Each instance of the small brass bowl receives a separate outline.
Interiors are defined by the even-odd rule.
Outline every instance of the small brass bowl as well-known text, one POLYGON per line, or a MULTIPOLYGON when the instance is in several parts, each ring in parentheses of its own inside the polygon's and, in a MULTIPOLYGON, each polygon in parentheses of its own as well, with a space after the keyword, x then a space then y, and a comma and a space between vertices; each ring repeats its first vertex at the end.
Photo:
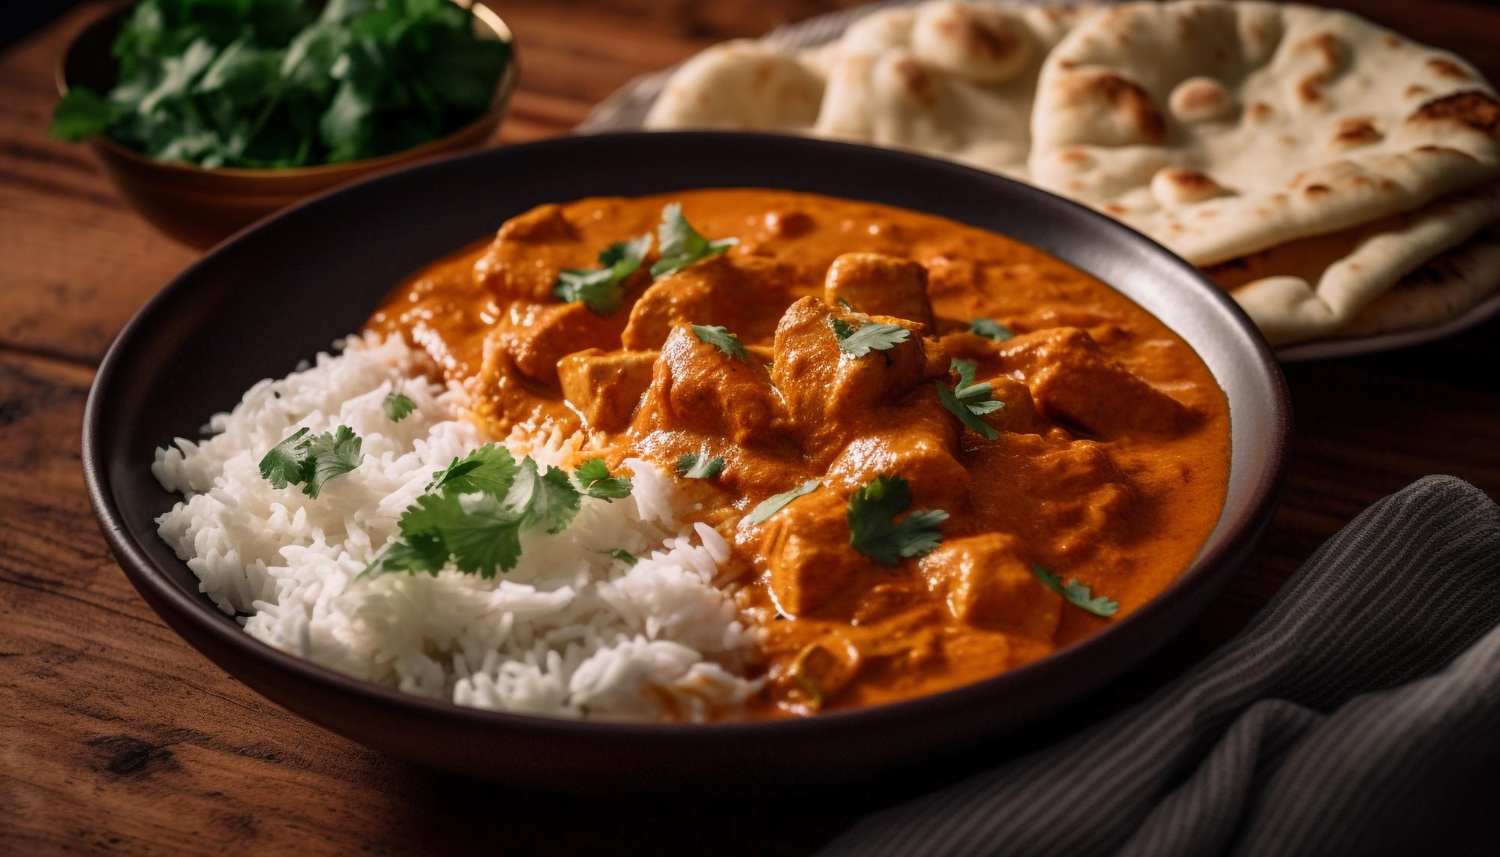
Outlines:
MULTIPOLYGON (((468 124, 443 137, 404 151, 369 159, 323 166, 263 169, 226 167, 209 169, 190 164, 156 161, 99 134, 86 141, 119 191, 143 217, 168 236, 196 248, 206 248, 264 216, 304 198, 352 180, 433 157, 481 147, 500 124, 519 79, 514 37, 500 16, 483 3, 454 1, 473 10, 478 34, 511 44, 511 56, 487 110, 468 124)), ((59 93, 65 95, 71 85, 85 85, 103 94, 112 87, 116 70, 110 48, 131 5, 126 3, 102 16, 81 32, 63 54, 55 72, 59 93)))

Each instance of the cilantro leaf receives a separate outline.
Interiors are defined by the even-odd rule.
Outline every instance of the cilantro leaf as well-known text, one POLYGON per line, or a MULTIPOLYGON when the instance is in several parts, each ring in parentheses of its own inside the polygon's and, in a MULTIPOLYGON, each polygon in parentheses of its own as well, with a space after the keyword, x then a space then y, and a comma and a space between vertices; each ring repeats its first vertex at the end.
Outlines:
POLYGON ((434 481, 427 486, 426 491, 438 491, 445 494, 485 493, 498 498, 504 497, 511 488, 517 468, 516 462, 508 450, 496 444, 490 444, 474 450, 462 459, 455 458, 445 470, 434 472, 434 481))
POLYGON ((712 345, 728 356, 749 362, 749 353, 737 337, 722 326, 706 326, 690 324, 690 328, 697 339, 701 342, 712 345))
POLYGON ((710 241, 694 229, 684 216, 681 203, 671 203, 664 208, 661 221, 657 230, 660 258, 651 268, 652 279, 660 279, 700 260, 721 254, 737 244, 740 239, 732 237, 710 241))
POLYGON ((910 505, 911 499, 908 481, 904 477, 882 475, 856 490, 851 496, 847 509, 847 517, 850 528, 850 545, 883 566, 894 567, 900 559, 924 555, 937 547, 943 539, 939 525, 950 516, 943 510, 914 510, 898 523, 892 519, 910 505))
POLYGON ((637 271, 651 248, 652 236, 648 234, 630 240, 609 245, 598 256, 601 269, 563 269, 553 287, 554 296, 565 302, 582 302, 593 312, 602 316, 613 314, 623 302, 624 282, 629 276, 637 271))
POLYGON ((996 341, 1007 341, 1016 335, 1006 327, 991 319, 985 318, 975 318, 971 322, 968 332, 996 341))
POLYGON ((53 138, 76 142, 104 131, 116 120, 118 107, 86 87, 76 86, 71 88, 55 108, 49 132, 53 138))
POLYGON ((811 493, 821 486, 821 480, 810 480, 792 489, 772 496, 758 504, 751 511, 741 522, 741 526, 752 526, 760 523, 770 518, 795 499, 811 493))
POLYGON ((623 549, 616 549, 605 552, 610 556, 625 563, 629 566, 634 566, 639 561, 637 557, 633 555, 628 551, 623 549))
POLYGON ((631 479, 623 476, 611 477, 605 463, 602 458, 594 458, 585 462, 574 471, 573 477, 581 487, 583 493, 591 497, 608 500, 621 499, 630 495, 633 487, 631 479))
POLYGON ((725 466, 725 460, 721 457, 708 458, 696 453, 692 453, 681 456, 675 467, 675 472, 680 476, 693 479, 714 479, 722 472, 725 466))
POLYGON ((307 448, 308 459, 313 465, 310 475, 304 463, 304 494, 312 498, 317 498, 324 484, 331 479, 355 470, 362 461, 362 439, 348 427, 340 425, 333 434, 324 433, 312 438, 307 448))
POLYGON ((412 572, 425 571, 435 575, 451 560, 458 570, 488 578, 514 567, 520 556, 519 535, 524 516, 504 507, 491 495, 471 496, 472 500, 453 494, 425 494, 404 512, 400 520, 401 539, 379 557, 365 572, 372 574, 387 570, 412 572))
POLYGON ((394 422, 399 422, 412 413, 416 407, 415 403, 408 397, 400 393, 393 392, 386 397, 383 402, 383 410, 387 418, 394 422))
POLYGON ((309 428, 303 427, 273 447, 259 462, 259 472, 276 488, 284 488, 290 485, 302 485, 304 495, 316 499, 327 480, 354 470, 362 460, 362 439, 346 426, 338 426, 335 432, 309 436, 309 428))
POLYGON ((449 551, 440 536, 430 534, 415 534, 402 537, 383 550, 356 578, 372 577, 387 572, 425 572, 436 577, 449 560, 449 551))
POLYGON ((305 439, 311 429, 303 427, 274 446, 259 462, 259 470, 262 477, 270 482, 274 488, 285 488, 290 484, 299 484, 304 481, 303 466, 308 456, 309 441, 305 439))
POLYGON ((1094 597, 1087 586, 1071 578, 1064 584, 1061 578, 1040 565, 1032 564, 1030 568, 1041 583, 1061 596, 1070 603, 1089 613, 1106 618, 1115 615, 1118 609, 1118 602, 1103 596, 1094 597))
POLYGON ((991 386, 988 382, 973 384, 978 365, 974 361, 954 358, 950 369, 960 377, 955 389, 951 390, 939 381, 935 383, 941 401, 945 408, 970 429, 990 440, 998 439, 998 432, 980 417, 1004 407, 1004 403, 993 399, 991 386))
POLYGON ((909 339, 910 331, 906 328, 893 324, 872 322, 866 323, 857 328, 833 316, 827 317, 837 339, 840 351, 854 357, 862 357, 874 350, 883 351, 909 339))
POLYGON ((441 521, 442 538, 457 570, 490 579, 499 571, 508 571, 515 567, 521 554, 520 533, 525 517, 505 508, 493 497, 485 495, 468 504, 468 498, 445 498, 445 502, 457 502, 462 508, 462 514, 448 516, 441 521))
POLYGON ((534 460, 526 456, 522 461, 504 503, 505 507, 523 516, 527 522, 545 526, 549 533, 558 533, 568 525, 579 510, 581 497, 567 473, 556 467, 549 466, 543 474, 534 460))

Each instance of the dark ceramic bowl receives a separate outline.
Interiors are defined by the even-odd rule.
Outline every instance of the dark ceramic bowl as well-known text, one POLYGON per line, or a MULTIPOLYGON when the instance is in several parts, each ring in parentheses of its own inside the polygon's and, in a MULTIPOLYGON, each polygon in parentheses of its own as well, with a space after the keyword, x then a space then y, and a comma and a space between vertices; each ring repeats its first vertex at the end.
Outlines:
POLYGON ((1242 563, 1270 517, 1290 434, 1289 404, 1279 366, 1246 315, 1192 267, 1140 235, 1079 205, 991 174, 911 154, 791 137, 746 134, 676 133, 577 137, 511 147, 422 165, 337 190, 269 219, 218 247, 167 285, 125 328, 102 363, 88 402, 83 439, 83 463, 93 505, 112 550, 143 597, 179 634, 231 674, 277 703, 371 748, 442 769, 523 786, 602 794, 722 793, 825 785, 913 766, 1019 732, 1128 670, 1196 618, 1242 563), (1224 514, 1194 563, 1167 592, 1106 630, 1032 665, 955 690, 892 705, 796 720, 698 725, 589 723, 489 712, 428 700, 348 678, 273 649, 250 637, 199 593, 197 579, 156 534, 152 520, 175 503, 149 472, 154 449, 177 436, 195 437, 209 414, 236 405, 243 391, 262 378, 286 374, 336 338, 356 330, 388 289, 426 262, 492 233, 501 222, 538 204, 596 195, 635 195, 722 186, 757 186, 823 193, 931 212, 1031 243, 1105 280, 1171 326, 1201 354, 1230 399, 1234 458, 1224 514))

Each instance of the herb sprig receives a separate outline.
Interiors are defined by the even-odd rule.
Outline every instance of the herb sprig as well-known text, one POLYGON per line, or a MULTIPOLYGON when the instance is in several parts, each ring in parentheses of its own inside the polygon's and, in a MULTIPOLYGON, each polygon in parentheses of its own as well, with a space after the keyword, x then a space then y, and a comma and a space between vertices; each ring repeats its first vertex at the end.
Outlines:
POLYGON ((975 361, 954 358, 949 369, 960 377, 957 386, 951 390, 940 381, 935 384, 941 401, 945 408, 970 429, 990 440, 995 440, 999 433, 981 417, 1004 407, 1004 402, 993 400, 991 383, 974 384, 974 378, 978 367, 975 361))
POLYGON ((857 550, 885 567, 894 567, 900 559, 924 555, 935 549, 942 541, 940 524, 950 516, 943 510, 915 510, 898 522, 893 518, 907 509, 912 501, 908 481, 902 476, 882 475, 856 490, 851 496, 847 509, 847 517, 850 528, 850 544, 857 550))
POLYGON ((1043 585, 1062 596, 1067 602, 1094 615, 1108 618, 1116 614, 1119 604, 1115 601, 1103 596, 1095 596, 1091 593, 1090 588, 1074 579, 1069 579, 1065 584, 1058 575, 1039 565, 1033 563, 1030 567, 1034 574, 1043 585))
POLYGON ((985 318, 975 318, 971 322, 967 332, 974 334, 996 341, 1004 341, 1014 338, 1015 334, 1007 327, 991 319, 985 318))
POLYGON ((638 270, 651 248, 652 236, 647 234, 626 241, 611 244, 598 254, 599 269, 565 269, 560 272, 553 290, 555 298, 567 302, 582 302, 593 312, 602 316, 612 315, 623 302, 625 280, 638 270))
POLYGON ((738 243, 739 239, 734 237, 710 240, 699 233, 684 217, 680 203, 671 203, 664 208, 661 222, 657 230, 660 258, 651 268, 653 279, 660 279, 703 259, 722 254, 738 243))
POLYGON ((829 316, 828 320, 837 340, 840 351, 856 358, 865 356, 873 350, 880 351, 888 350, 910 338, 910 331, 906 328, 888 323, 868 322, 856 327, 833 316, 829 316))
POLYGON ((741 520, 741 526, 754 526, 767 520, 793 501, 818 489, 822 484, 820 480, 809 480, 787 491, 776 494, 759 503, 741 520))
POLYGON ((716 456, 711 458, 705 455, 694 453, 682 455, 675 466, 675 472, 681 477, 693 479, 714 479, 724 470, 725 460, 721 457, 716 456))
POLYGON ((308 427, 303 427, 273 447, 259 462, 259 473, 276 488, 284 488, 290 485, 302 485, 302 493, 315 500, 328 480, 355 470, 362 461, 362 439, 348 427, 340 425, 335 431, 310 436, 308 427))
POLYGON ((722 326, 709 326, 689 324, 691 331, 699 341, 713 346, 726 355, 749 363, 749 353, 737 337, 722 326))
POLYGON ((387 395, 382 404, 383 411, 387 418, 394 422, 399 422, 411 414, 416 408, 415 403, 407 396, 396 391, 387 395))
POLYGON ((561 532, 577 515, 584 495, 610 501, 628 496, 631 486, 628 478, 611 476, 601 459, 588 460, 571 475, 553 465, 544 469, 528 456, 517 462, 508 450, 493 444, 479 448, 434 474, 426 493, 404 511, 399 523, 399 536, 359 576, 364 577, 393 572, 437 574, 451 564, 456 570, 489 578, 515 567, 521 555, 521 532, 530 527, 553 533, 561 532))

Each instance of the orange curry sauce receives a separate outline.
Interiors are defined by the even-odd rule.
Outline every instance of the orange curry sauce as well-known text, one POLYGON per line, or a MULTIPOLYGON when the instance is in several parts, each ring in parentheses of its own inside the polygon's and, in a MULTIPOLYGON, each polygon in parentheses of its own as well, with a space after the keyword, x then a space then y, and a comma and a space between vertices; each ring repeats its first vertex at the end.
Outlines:
POLYGON ((638 455, 669 471, 687 453, 722 457, 727 464, 716 480, 678 480, 700 507, 695 517, 718 528, 734 547, 731 591, 749 621, 766 631, 760 662, 766 689, 741 716, 772 717, 879 704, 959 686, 1033 661, 1112 622, 1069 604, 1033 574, 1034 563, 1119 603, 1115 621, 1163 591, 1191 561, 1219 517, 1229 471, 1228 402, 1197 354, 1162 323, 1097 280, 1023 243, 933 216, 869 203, 778 191, 735 188, 541 206, 506 223, 488 246, 434 263, 397 289, 368 323, 372 330, 401 333, 432 356, 441 375, 464 382, 475 400, 473 417, 496 436, 549 424, 589 433, 585 448, 611 462, 638 455), (599 251, 613 242, 653 232, 669 202, 681 202, 687 219, 707 238, 739 237, 734 249, 652 283, 648 262, 628 280, 622 307, 606 317, 552 295, 561 268, 596 268, 599 251), (887 569, 852 547, 846 511, 851 493, 882 474, 909 479, 913 509, 944 509, 941 546, 887 569), (941 405, 935 383, 954 386, 953 357, 971 359, 1004 407, 984 417, 1000 433, 995 441, 967 428, 941 405), (912 330, 906 342, 858 358, 840 352, 829 316, 858 327, 870 317, 912 330), (823 485, 756 526, 740 521, 758 502, 811 480, 823 485), (749 360, 736 359, 694 337, 687 323, 724 326, 750 349, 749 360), (1001 342, 966 332, 973 318, 993 318, 1017 335, 1001 342))

